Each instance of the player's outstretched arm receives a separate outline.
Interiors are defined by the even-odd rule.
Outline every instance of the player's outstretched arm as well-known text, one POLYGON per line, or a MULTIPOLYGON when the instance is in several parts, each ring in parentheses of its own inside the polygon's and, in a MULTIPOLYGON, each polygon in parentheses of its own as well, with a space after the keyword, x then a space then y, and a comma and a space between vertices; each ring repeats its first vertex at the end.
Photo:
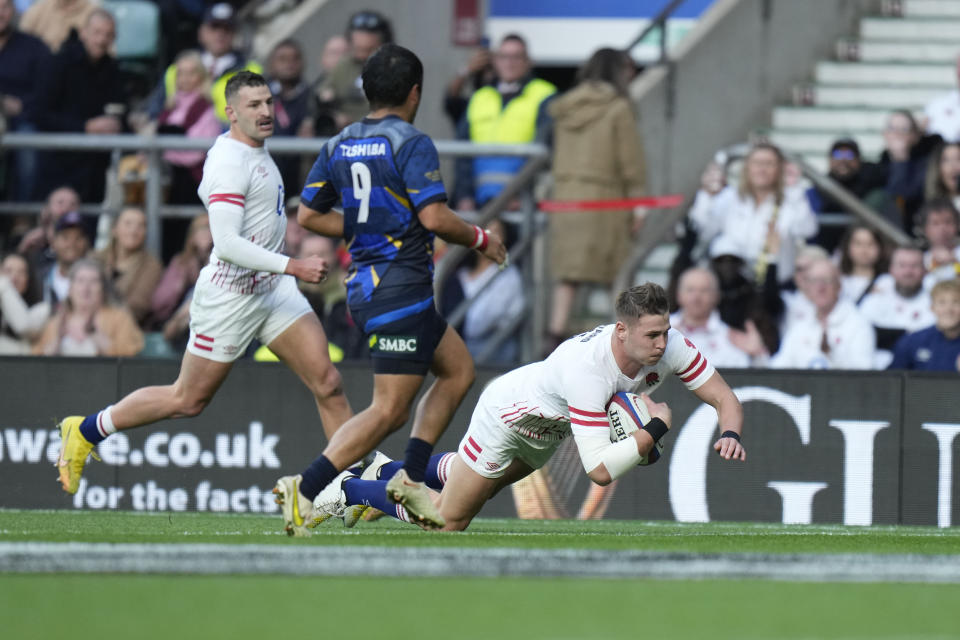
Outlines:
POLYGON ((484 255, 499 264, 503 264, 507 257, 507 253, 502 240, 497 235, 465 222, 443 202, 433 202, 423 207, 417 215, 424 227, 449 243, 457 244, 480 251, 484 255))
POLYGON ((694 390, 694 394, 702 401, 716 408, 721 436, 714 444, 714 448, 720 456, 727 460, 731 459, 745 461, 746 456, 744 448, 740 440, 743 426, 743 412, 742 407, 738 399, 719 373, 715 372, 703 385, 694 390))
POLYGON ((301 203, 299 206, 297 214, 297 220, 300 225, 307 229, 328 237, 342 238, 344 233, 344 219, 342 213, 333 209, 323 212, 315 210, 301 203))

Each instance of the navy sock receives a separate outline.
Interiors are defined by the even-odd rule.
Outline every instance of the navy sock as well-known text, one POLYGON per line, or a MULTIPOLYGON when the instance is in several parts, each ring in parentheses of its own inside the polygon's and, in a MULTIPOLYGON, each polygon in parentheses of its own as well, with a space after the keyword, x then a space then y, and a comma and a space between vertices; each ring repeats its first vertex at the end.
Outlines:
POLYGON ((378 472, 378 480, 383 480, 387 481, 391 479, 395 473, 402 469, 404 465, 403 461, 392 461, 383 465, 378 472))
POLYGON ((358 505, 363 504, 371 506, 382 511, 388 515, 396 517, 396 505, 387 498, 386 486, 387 480, 362 480, 354 478, 344 482, 343 487, 347 500, 347 505, 358 505))
POLYGON ((446 481, 452 459, 456 454, 452 452, 444 452, 446 453, 435 454, 431 457, 427 465, 424 481, 427 487, 438 491, 442 491, 446 481))
POLYGON ((103 441, 107 437, 101 433, 97 426, 97 418, 99 411, 86 417, 81 424, 79 429, 82 435, 91 443, 95 445, 103 441))
POLYGON ((334 479, 339 473, 331 461, 322 454, 312 462, 309 467, 302 472, 302 480, 300 486, 300 493, 305 497, 312 500, 318 495, 320 491, 334 479))
POLYGON ((419 438, 411 437, 406 448, 404 466, 410 479, 415 482, 423 482, 426 468, 433 449, 433 445, 419 438))

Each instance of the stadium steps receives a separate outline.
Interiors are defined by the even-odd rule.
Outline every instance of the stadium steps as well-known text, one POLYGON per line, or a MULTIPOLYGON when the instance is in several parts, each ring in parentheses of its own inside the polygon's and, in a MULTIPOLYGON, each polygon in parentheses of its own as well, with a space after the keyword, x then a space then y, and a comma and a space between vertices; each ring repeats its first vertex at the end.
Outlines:
POLYGON ((792 105, 780 105, 773 110, 771 128, 755 130, 754 135, 768 138, 788 151, 799 155, 819 169, 826 170, 826 156, 832 142, 842 136, 856 139, 866 160, 876 160, 883 149, 882 131, 889 112, 895 109, 908 109, 919 116, 928 100, 957 88, 956 61, 960 46, 960 0, 887 0, 883 5, 883 15, 862 17, 857 35, 839 39, 836 48, 836 60, 822 60, 811 71, 811 81, 794 86, 792 105))

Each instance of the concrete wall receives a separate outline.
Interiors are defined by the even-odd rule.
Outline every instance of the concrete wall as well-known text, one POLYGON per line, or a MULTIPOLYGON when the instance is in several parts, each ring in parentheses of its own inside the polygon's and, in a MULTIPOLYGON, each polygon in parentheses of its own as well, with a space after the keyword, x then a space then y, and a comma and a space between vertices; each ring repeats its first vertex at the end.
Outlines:
POLYGON ((650 193, 690 192, 697 187, 702 169, 718 148, 744 141, 749 130, 769 125, 773 105, 789 102, 792 85, 809 78, 816 60, 832 58, 833 46, 839 36, 855 34, 859 17, 878 9, 878 0, 718 0, 701 19, 699 24, 674 51, 674 113, 668 113, 668 74, 664 67, 651 68, 634 82, 631 93, 638 107, 647 156, 650 193))

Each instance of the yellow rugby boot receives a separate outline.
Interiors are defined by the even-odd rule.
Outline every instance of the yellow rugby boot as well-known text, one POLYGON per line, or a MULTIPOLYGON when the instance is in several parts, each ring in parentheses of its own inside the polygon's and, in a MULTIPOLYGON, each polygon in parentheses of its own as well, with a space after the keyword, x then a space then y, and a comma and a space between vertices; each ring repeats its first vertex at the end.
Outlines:
POLYGON ((61 443, 58 460, 56 465, 59 472, 59 480, 64 491, 70 494, 76 494, 88 456, 92 455, 95 459, 101 460, 94 449, 95 445, 89 442, 81 433, 80 426, 84 420, 84 416, 70 416, 62 420, 59 424, 61 443))
POLYGON ((310 535, 308 526, 311 521, 313 509, 312 502, 300 494, 299 487, 303 477, 299 474, 295 476, 285 476, 278 479, 272 492, 276 495, 275 501, 280 505, 285 524, 284 529, 289 536, 306 537, 310 535))

